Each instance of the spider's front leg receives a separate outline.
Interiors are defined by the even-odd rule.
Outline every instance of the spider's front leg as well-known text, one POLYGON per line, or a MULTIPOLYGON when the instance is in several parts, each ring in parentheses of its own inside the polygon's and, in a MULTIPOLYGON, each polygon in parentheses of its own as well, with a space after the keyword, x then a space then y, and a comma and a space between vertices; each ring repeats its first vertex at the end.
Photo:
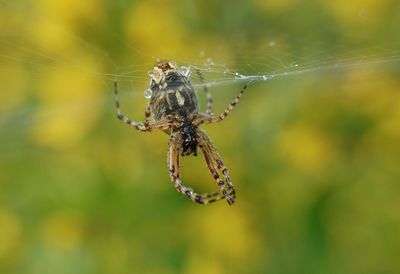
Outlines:
POLYGON ((134 121, 132 120, 127 116, 122 113, 120 106, 119 98, 118 93, 118 85, 117 81, 114 81, 114 93, 115 103, 117 114, 117 118, 121 120, 122 122, 127 124, 131 126, 140 131, 146 132, 147 131, 162 130, 166 130, 172 128, 177 125, 176 124, 177 120, 174 120, 172 116, 159 121, 157 123, 151 124, 149 120, 150 116, 150 107, 148 106, 145 113, 145 119, 143 123, 134 121))
POLYGON ((206 194, 201 194, 195 193, 191 188, 184 186, 180 178, 179 167, 179 162, 181 135, 177 132, 174 133, 172 133, 170 138, 167 158, 169 175, 177 191, 191 199, 193 201, 200 204, 208 204, 222 199, 225 197, 221 193, 217 192, 210 194, 204 193, 206 194))
POLYGON ((199 145, 202 150, 205 159, 210 172, 213 176, 221 190, 229 205, 232 205, 236 196, 235 190, 230 178, 228 171, 225 165, 224 165, 220 156, 217 152, 214 146, 211 141, 205 133, 198 128, 198 133, 199 145), (223 175, 227 185, 227 188, 224 182, 220 177, 217 170, 221 171, 222 175, 223 175))

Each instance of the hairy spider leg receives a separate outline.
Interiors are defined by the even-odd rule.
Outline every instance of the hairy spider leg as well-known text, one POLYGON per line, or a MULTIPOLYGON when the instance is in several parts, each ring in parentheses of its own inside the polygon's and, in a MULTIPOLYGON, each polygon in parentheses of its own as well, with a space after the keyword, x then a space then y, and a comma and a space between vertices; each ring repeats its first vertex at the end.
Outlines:
POLYGON ((235 98, 228 106, 224 111, 223 113, 218 116, 204 117, 199 116, 199 118, 193 121, 193 124, 197 126, 207 123, 214 123, 219 122, 225 119, 228 115, 235 107, 240 100, 241 97, 247 88, 247 84, 243 86, 243 87, 235 98))
POLYGON ((168 154, 167 158, 169 175, 177 191, 191 199, 193 201, 200 204, 207 204, 212 203, 225 198, 223 194, 217 192, 210 194, 204 193, 206 194, 200 194, 196 193, 190 188, 183 185, 179 175, 179 163, 180 147, 179 143, 181 140, 181 135, 178 131, 171 134, 169 144, 168 154))
POLYGON ((212 110, 213 102, 211 94, 208 89, 208 87, 205 83, 204 78, 200 70, 198 69, 196 69, 196 72, 202 85, 203 85, 203 89, 206 95, 207 100, 207 104, 206 113, 207 115, 211 116, 213 115, 212 110))
POLYGON ((199 145, 203 152, 203 154, 210 172, 213 176, 221 190, 227 201, 229 205, 232 205, 236 196, 235 190, 230 178, 227 167, 223 164, 222 160, 212 142, 206 134, 206 133, 198 129, 198 133, 199 145), (222 175, 224 176, 225 182, 220 178, 217 170, 221 171, 222 175), (225 183, 226 182, 228 190, 226 188, 225 183))
POLYGON ((160 120, 153 124, 150 124, 149 120, 150 114, 150 107, 148 106, 146 111, 145 114, 145 118, 144 123, 134 121, 122 113, 120 106, 119 98, 118 93, 118 84, 116 80, 114 83, 114 93, 115 103, 117 114, 117 118, 121 120, 122 122, 127 124, 131 126, 140 131, 146 132, 147 131, 162 130, 166 130, 172 128, 176 125, 176 121, 171 121, 170 116, 165 119, 160 120))

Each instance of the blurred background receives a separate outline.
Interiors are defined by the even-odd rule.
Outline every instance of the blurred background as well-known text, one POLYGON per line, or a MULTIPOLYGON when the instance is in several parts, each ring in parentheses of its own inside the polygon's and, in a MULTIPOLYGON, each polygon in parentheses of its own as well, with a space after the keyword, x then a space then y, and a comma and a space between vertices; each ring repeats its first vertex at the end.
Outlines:
MULTIPOLYGON (((261 0, 243 1, 158 0, 138 1, 61 0, 11 1, 0 0, 0 273, 75 273, 210 273, 400 273, 400 168, 400 43, 399 39, 400 9, 398 1, 261 0), (142 120, 147 101, 143 94, 149 80, 147 75, 157 58, 173 60, 179 64, 202 70, 214 99, 214 113, 220 113, 247 81, 254 80, 233 113, 222 123, 203 126, 215 144, 228 167, 238 194, 237 203, 230 207, 224 202, 203 206, 195 204, 176 192, 167 174, 166 159, 168 136, 161 132, 139 133, 116 119, 112 94, 114 79, 119 81, 123 112, 135 120, 142 120)), ((182 159, 182 181, 199 191, 212 191, 217 188, 201 156, 182 159)), ((198 90, 201 107, 205 107, 204 93, 194 72, 190 77, 198 90)))

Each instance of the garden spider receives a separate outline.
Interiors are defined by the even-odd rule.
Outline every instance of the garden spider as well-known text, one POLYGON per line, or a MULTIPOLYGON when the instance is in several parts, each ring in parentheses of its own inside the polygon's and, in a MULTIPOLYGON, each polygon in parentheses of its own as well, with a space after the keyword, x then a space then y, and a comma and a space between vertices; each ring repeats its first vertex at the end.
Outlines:
MULTIPOLYGON (((206 113, 199 112, 197 100, 194 90, 189 80, 189 70, 184 67, 179 67, 173 62, 159 61, 149 73, 150 79, 150 85, 148 90, 151 94, 150 101, 145 112, 145 118, 143 123, 136 122, 130 119, 121 112, 118 94, 118 85, 116 80, 114 83, 114 89, 116 110, 118 119, 140 131, 147 132, 158 130, 162 130, 170 134, 167 159, 169 175, 177 191, 185 195, 193 201, 202 204, 208 204, 225 198, 230 206, 233 204, 236 195, 235 190, 226 167, 223 163, 219 154, 211 141, 204 131, 198 128, 201 124, 210 123, 215 123, 224 120, 239 101, 247 86, 246 84, 237 96, 229 105, 222 114, 215 116, 212 115, 212 99, 210 94, 206 85, 203 86, 207 97, 207 108, 206 113), (197 156, 197 146, 201 149, 209 170, 218 184, 220 191, 210 194, 200 194, 196 193, 190 188, 183 185, 180 178, 179 165, 179 157, 191 155, 197 156)), ((199 70, 197 70, 201 82, 204 81, 199 70)))

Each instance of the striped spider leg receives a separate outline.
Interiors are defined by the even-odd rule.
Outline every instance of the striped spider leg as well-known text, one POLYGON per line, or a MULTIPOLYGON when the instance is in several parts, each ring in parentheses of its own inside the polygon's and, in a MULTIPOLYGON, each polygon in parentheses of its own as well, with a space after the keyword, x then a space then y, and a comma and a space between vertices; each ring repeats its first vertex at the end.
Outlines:
POLYGON ((198 126, 202 124, 209 123, 214 123, 219 122, 223 120, 229 115, 230 111, 232 111, 240 100, 241 97, 247 88, 247 84, 242 87, 239 93, 236 97, 228 106, 224 111, 223 113, 217 116, 205 115, 199 115, 193 122, 194 125, 198 126))
POLYGON ((229 175, 227 167, 224 164, 221 158, 212 142, 204 131, 198 129, 197 134, 199 142, 199 146, 202 151, 208 167, 210 171, 217 183, 220 189, 227 201, 229 205, 233 205, 236 194, 235 190, 229 175), (218 171, 220 171, 224 177, 225 181, 220 178, 218 171))
POLYGON ((153 124, 151 124, 149 120, 150 116, 150 103, 145 112, 145 119, 143 123, 134 121, 127 116, 123 114, 120 108, 119 98, 118 91, 118 85, 117 81, 114 81, 114 93, 115 105, 117 113, 117 118, 123 122, 129 125, 142 132, 158 130, 167 130, 176 127, 178 122, 171 114, 153 124))
POLYGON ((208 89, 208 87, 205 83, 204 77, 199 69, 196 69, 196 72, 200 81, 203 86, 203 89, 206 95, 207 101, 206 114, 210 116, 212 116, 213 115, 212 110, 213 102, 211 94, 208 89))
POLYGON ((171 134, 169 144, 167 160, 169 174, 172 181, 177 191, 186 196, 193 201, 202 204, 208 204, 223 199, 224 195, 218 192, 215 192, 211 194, 199 194, 195 192, 190 188, 185 186, 182 182, 180 178, 179 165, 179 159, 181 152, 182 136, 180 132, 175 132, 171 134))

